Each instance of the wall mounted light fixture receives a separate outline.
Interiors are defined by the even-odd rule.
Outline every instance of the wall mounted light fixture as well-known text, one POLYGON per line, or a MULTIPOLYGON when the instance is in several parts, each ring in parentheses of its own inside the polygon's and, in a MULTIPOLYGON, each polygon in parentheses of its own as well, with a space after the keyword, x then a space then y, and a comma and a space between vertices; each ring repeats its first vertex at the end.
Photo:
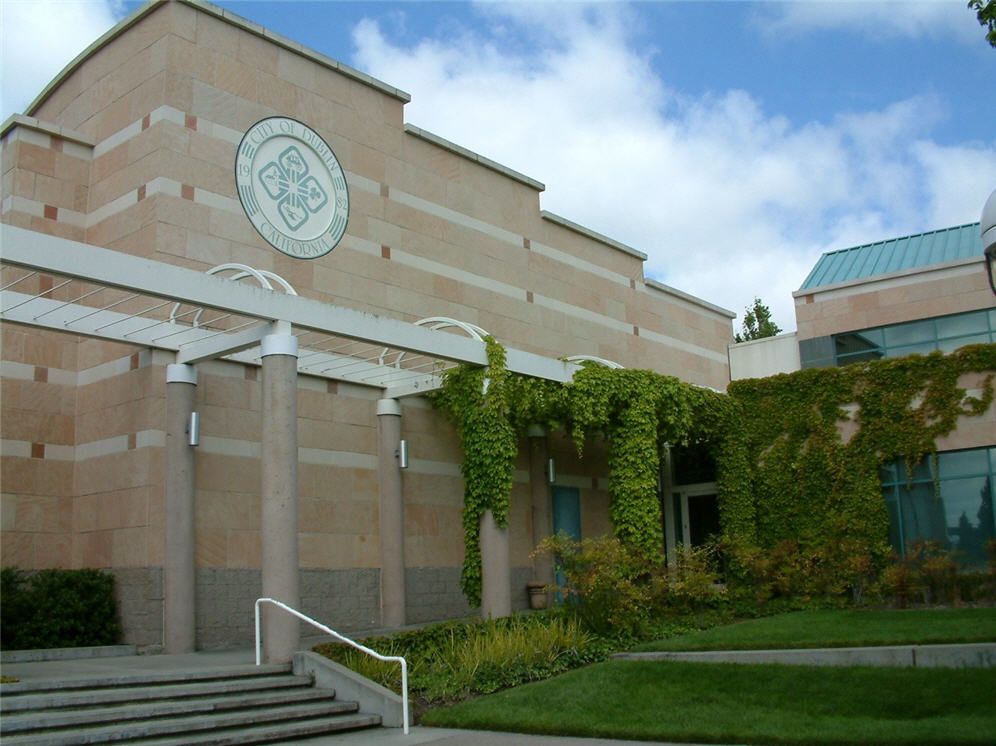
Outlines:
POLYGON ((199 413, 195 411, 190 413, 189 421, 187 426, 188 444, 190 446, 199 446, 199 413))

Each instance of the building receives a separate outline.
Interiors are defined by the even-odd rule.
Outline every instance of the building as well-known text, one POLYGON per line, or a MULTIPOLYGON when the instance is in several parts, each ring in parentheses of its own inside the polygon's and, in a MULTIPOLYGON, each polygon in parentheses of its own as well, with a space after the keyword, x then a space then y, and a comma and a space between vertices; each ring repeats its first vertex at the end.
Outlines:
MULTIPOLYGON (((94 43, 50 84, 27 110, 2 126, 2 565, 24 568, 99 567, 115 573, 126 642, 174 651, 249 643, 254 600, 263 594, 286 600, 341 630, 395 626, 471 613, 458 585, 462 556, 460 455, 454 431, 424 399, 442 369, 460 362, 485 363, 483 331, 505 344, 512 370, 563 380, 573 373, 572 355, 654 370, 718 390, 727 386, 732 312, 644 277, 645 254, 540 208, 541 183, 403 121, 408 94, 200 0, 151 0, 94 43)), ((609 531, 605 456, 591 451, 581 462, 565 437, 537 432, 521 449, 508 530, 489 529, 484 613, 526 606, 525 582, 543 571, 528 555, 539 538, 561 527, 589 536, 609 531)), ((297 634, 294 620, 266 644, 279 657, 297 634)))
MULTIPOLYGON (((988 284, 978 223, 973 223, 824 253, 795 294, 797 332, 731 346, 731 378, 759 377, 795 370, 940 351, 948 353, 966 345, 996 343, 996 297, 988 284)), ((957 430, 938 442, 938 458, 921 463, 908 480, 904 463, 895 463, 882 471, 882 489, 890 517, 890 544, 903 554, 918 540, 934 540, 957 552, 966 565, 983 566, 987 563, 987 542, 996 537, 993 508, 996 460, 996 407, 980 417, 961 417, 957 430)), ((971 393, 981 390, 982 378, 959 383, 971 393)))

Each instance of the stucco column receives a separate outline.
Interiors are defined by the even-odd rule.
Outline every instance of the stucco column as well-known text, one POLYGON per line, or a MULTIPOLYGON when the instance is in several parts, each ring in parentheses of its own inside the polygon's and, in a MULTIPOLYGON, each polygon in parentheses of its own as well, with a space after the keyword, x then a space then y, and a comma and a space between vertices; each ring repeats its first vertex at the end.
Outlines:
MULTIPOLYGON (((266 336, 262 342, 262 418, 261 459, 262 595, 282 602, 296 609, 300 609, 298 546, 297 489, 297 340, 291 334, 277 334, 266 336)), ((300 631, 298 619, 268 604, 263 606, 262 633, 263 658, 270 663, 289 663, 299 645, 300 631)))
POLYGON ((508 528, 500 528, 495 521, 492 513, 489 509, 482 515, 480 533, 480 543, 482 562, 482 576, 481 613, 484 618, 509 616, 511 612, 511 577, 508 528))
POLYGON ((404 550, 404 519, 402 485, 399 452, 401 436, 401 406, 397 399, 380 399, 377 404, 379 439, 378 461, 381 559, 380 588, 381 594, 381 625, 388 628, 402 627, 406 622, 406 604, 404 550))
MULTIPOLYGON (((534 548, 541 542, 552 534, 552 507, 547 469, 549 457, 549 452, 545 430, 538 426, 531 426, 528 431, 529 465, 529 479, 531 498, 532 532, 532 543, 534 548)), ((538 556, 533 561, 533 580, 552 585, 554 578, 552 556, 538 556)))
POLYGON ((184 364, 168 364, 166 373, 165 555, 164 559, 163 586, 164 598, 163 635, 164 653, 186 653, 195 651, 195 520, 194 516, 195 464, 194 448, 189 443, 188 427, 194 410, 197 376, 195 367, 184 364))

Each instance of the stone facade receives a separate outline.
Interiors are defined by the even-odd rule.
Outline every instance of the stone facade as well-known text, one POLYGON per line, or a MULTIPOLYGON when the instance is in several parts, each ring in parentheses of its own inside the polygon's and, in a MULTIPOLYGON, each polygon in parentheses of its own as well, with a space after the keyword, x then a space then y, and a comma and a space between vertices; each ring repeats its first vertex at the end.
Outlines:
MULTIPOLYGON (((732 313, 643 277, 644 254, 540 209, 542 184, 404 122, 405 93, 198 0, 153 0, 99 40, 49 86, 26 114, 8 121, 2 131, 2 222, 198 271, 234 261, 281 275, 304 297, 401 321, 444 315, 480 325, 507 346, 557 359, 572 354, 593 355, 720 389, 726 386, 732 313), (332 253, 315 260, 293 259, 271 248, 249 223, 237 196, 232 166, 241 136, 256 122, 270 116, 293 117, 316 129, 335 151, 349 185, 350 215, 344 239, 332 253)), ((163 599, 166 366, 174 360, 169 352, 4 323, 2 332, 3 564, 25 568, 98 566, 116 572, 127 641, 155 647, 163 631, 155 608, 163 599)), ((303 609, 332 626, 363 630, 379 626, 380 564, 376 405, 381 389, 301 374, 298 380, 298 541, 303 609)), ((216 359, 199 364, 195 406, 201 417, 201 441, 196 453, 197 645, 210 648, 247 643, 261 564, 260 488, 261 394, 258 366, 216 359)), ((422 397, 403 399, 402 434, 411 443, 412 464, 403 474, 408 619, 417 622, 472 613, 457 586, 462 558, 460 451, 454 431, 422 397)), ((584 535, 609 531, 604 457, 596 448, 580 463, 568 441, 551 439, 561 484, 578 487, 584 535)), ((532 545, 528 456, 524 443, 512 498, 510 544, 515 608, 524 608, 532 545)), ((33 278, 34 290, 62 300, 50 276, 33 278)))

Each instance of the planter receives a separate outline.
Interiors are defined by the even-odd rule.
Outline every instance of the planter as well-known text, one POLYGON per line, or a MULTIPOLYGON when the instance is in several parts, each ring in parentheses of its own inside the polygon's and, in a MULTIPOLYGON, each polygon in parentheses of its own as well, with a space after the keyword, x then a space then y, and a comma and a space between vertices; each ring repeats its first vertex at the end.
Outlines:
POLYGON ((534 610, 539 610, 547 608, 548 600, 548 596, 546 590, 546 584, 539 581, 531 581, 527 583, 527 591, 529 599, 530 608, 534 610))

